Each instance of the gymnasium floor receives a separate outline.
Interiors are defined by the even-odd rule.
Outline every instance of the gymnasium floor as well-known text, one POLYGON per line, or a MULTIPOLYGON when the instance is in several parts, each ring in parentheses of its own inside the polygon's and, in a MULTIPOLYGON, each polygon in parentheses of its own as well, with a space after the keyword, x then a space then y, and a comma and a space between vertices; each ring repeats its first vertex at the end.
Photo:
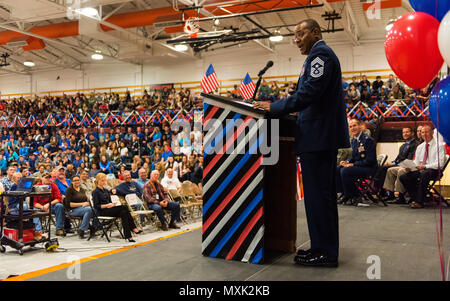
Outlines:
MULTIPOLYGON (((65 262, 73 260, 73 256, 80 258, 79 279, 84 281, 97 280, 146 280, 150 281, 163 280, 212 281, 216 280, 255 281, 284 281, 313 280, 368 281, 367 271, 373 262, 367 263, 369 255, 380 256, 380 280, 403 280, 407 281, 424 280, 441 280, 441 270, 436 235, 436 227, 440 213, 432 208, 413 210, 404 205, 357 207, 339 205, 340 225, 340 264, 338 269, 302 267, 293 264, 293 254, 275 254, 266 264, 256 265, 210 258, 201 256, 201 221, 185 225, 178 231, 148 233, 138 238, 137 246, 133 247, 115 238, 109 247, 107 242, 98 238, 93 241, 80 243, 76 237, 66 238, 61 241, 61 247, 68 248, 67 252, 47 253, 43 250, 28 252, 20 256, 9 248, 6 254, 1 254, 0 279, 13 275, 20 275, 17 280, 68 280, 74 268, 65 262), (103 249, 93 250, 91 246, 99 246, 103 249), (74 249, 82 247, 88 249, 74 249)), ((303 204, 299 203, 297 247, 308 248, 309 243, 303 204)), ((444 244, 443 249, 447 265, 450 259, 450 244, 446 231, 446 223, 449 219, 450 210, 444 208, 444 244)), ((448 275, 448 265, 444 269, 448 275)))

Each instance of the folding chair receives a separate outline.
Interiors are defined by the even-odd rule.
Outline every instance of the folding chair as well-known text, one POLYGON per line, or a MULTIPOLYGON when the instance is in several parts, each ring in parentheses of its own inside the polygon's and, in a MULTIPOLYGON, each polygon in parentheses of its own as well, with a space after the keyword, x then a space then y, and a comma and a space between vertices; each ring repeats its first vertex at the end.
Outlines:
POLYGON ((194 193, 192 185, 193 183, 189 181, 184 181, 181 186, 182 190, 182 195, 188 202, 190 204, 194 207, 192 208, 198 208, 198 211, 201 216, 202 213, 202 204, 203 206, 202 196, 198 195, 194 193))
POLYGON ((446 155, 446 159, 444 165, 441 169, 440 176, 436 177, 435 179, 431 180, 427 187, 427 190, 426 195, 433 201, 437 198, 438 200, 441 199, 443 203, 445 203, 448 208, 450 206, 448 202, 436 188, 434 187, 437 182, 443 177, 444 172, 448 165, 450 160, 450 156, 446 155), (435 196, 436 194, 437 196, 436 198, 435 196))
POLYGON ((380 190, 375 184, 377 177, 380 173, 381 169, 387 160, 388 155, 384 154, 377 155, 377 168, 374 175, 370 177, 357 180, 358 189, 362 198, 366 200, 369 200, 374 203, 382 202, 384 206, 387 206, 386 202, 379 196, 380 190), (373 195, 377 195, 377 198, 374 198, 373 195))
POLYGON ((180 203, 180 214, 181 218, 185 223, 189 216, 193 218, 193 209, 192 211, 193 206, 187 202, 185 198, 180 194, 178 190, 174 189, 169 189, 168 194, 171 201, 180 203))
POLYGON ((131 215, 142 231, 143 227, 140 220, 141 217, 145 217, 150 221, 152 221, 152 218, 151 218, 155 211, 146 209, 143 201, 141 201, 139 197, 135 194, 129 194, 125 196, 125 200, 128 207, 131 215), (138 217, 140 218, 135 218, 138 217))

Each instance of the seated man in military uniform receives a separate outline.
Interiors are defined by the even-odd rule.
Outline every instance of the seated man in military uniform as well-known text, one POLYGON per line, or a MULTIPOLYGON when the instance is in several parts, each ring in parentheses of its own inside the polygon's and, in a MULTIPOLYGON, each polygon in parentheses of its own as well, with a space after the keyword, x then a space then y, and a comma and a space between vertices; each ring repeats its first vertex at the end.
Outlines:
POLYGON ((361 121, 352 118, 349 122, 349 127, 352 138, 351 142, 352 150, 352 157, 347 161, 340 161, 337 170, 337 192, 343 193, 338 203, 343 203, 350 202, 354 204, 358 203, 357 199, 358 193, 356 184, 356 180, 360 178, 366 178, 371 176, 375 173, 377 166, 376 149, 376 145, 373 139, 362 131, 361 125, 361 121))

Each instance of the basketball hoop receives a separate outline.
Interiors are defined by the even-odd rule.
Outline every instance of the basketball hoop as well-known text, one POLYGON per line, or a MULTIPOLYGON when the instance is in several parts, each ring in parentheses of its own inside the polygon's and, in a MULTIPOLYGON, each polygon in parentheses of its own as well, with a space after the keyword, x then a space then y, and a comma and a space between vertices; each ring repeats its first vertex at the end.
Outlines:
POLYGON ((199 18, 197 17, 190 17, 186 20, 184 28, 184 32, 188 33, 190 38, 196 38, 197 36, 198 31, 199 33, 200 27, 199 18))

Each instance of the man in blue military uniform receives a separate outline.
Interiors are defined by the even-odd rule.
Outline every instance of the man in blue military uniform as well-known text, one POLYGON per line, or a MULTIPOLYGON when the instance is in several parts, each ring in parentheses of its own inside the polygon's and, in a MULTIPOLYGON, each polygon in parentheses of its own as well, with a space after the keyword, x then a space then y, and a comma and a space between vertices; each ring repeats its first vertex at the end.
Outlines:
POLYGON ((315 20, 308 19, 300 22, 296 27, 294 40, 303 55, 308 55, 302 69, 298 82, 296 92, 284 99, 271 103, 255 102, 254 107, 263 109, 269 112, 271 117, 278 117, 289 113, 298 112, 296 132, 296 143, 295 152, 300 156, 305 202, 305 208, 311 244, 310 250, 299 250, 293 261, 302 265, 337 267, 338 263, 339 244, 338 217, 336 195, 336 181, 337 149, 349 147, 349 137, 342 85, 342 78, 340 64, 338 59, 330 47, 326 45, 322 38, 320 26, 315 20))
POLYGON ((372 138, 362 131, 360 121, 356 119, 352 119, 349 123, 349 128, 353 138, 351 141, 352 151, 352 157, 347 161, 340 161, 337 170, 337 192, 342 192, 343 196, 339 203, 351 202, 352 204, 356 204, 359 202, 356 198, 358 194, 356 183, 356 179, 369 177, 375 174, 377 166, 376 149, 376 144, 372 138))

